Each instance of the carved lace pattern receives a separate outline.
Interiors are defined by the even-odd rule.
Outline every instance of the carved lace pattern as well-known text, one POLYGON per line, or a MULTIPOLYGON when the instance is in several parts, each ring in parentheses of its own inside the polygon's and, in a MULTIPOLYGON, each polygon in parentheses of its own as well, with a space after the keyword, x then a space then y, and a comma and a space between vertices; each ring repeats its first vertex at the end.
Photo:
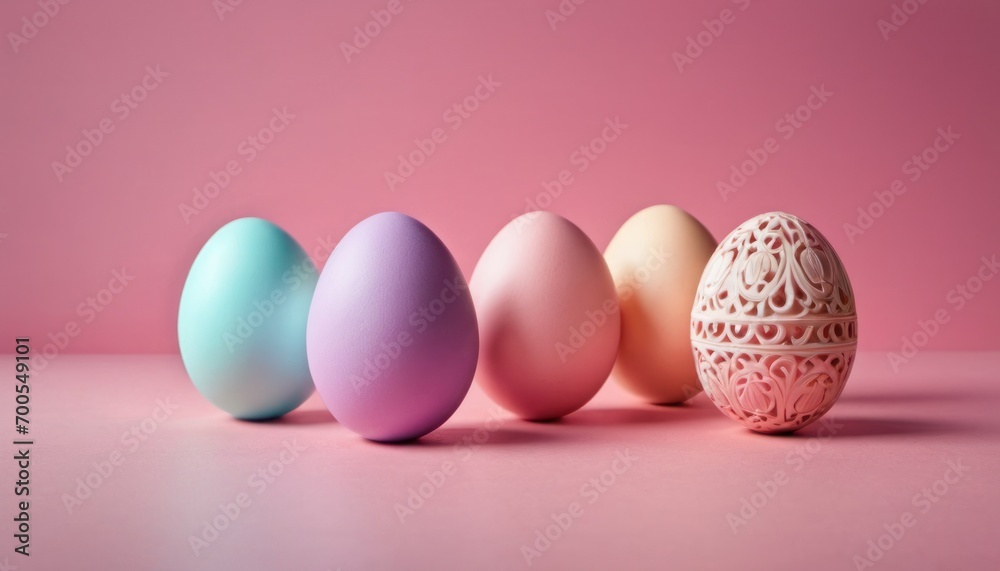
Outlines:
POLYGON ((826 239, 808 223, 785 213, 766 213, 743 224, 724 239, 710 261, 702 277, 692 312, 691 332, 694 354, 702 386, 720 411, 760 432, 794 431, 820 418, 837 400, 853 364, 857 342, 857 321, 853 293, 844 267, 826 239))

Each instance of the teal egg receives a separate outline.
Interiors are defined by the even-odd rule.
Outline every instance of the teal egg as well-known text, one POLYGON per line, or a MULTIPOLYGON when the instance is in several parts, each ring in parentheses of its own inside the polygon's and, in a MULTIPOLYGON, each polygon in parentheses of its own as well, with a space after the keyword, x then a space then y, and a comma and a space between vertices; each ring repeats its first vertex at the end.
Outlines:
POLYGON ((183 288, 178 314, 178 338, 182 360, 196 389, 214 405, 239 419, 254 420, 278 417, 293 410, 308 398, 314 389, 307 362, 305 341, 307 317, 318 276, 316 267, 303 249, 287 232, 270 222, 257 218, 242 218, 226 224, 209 239, 196 257, 183 288))

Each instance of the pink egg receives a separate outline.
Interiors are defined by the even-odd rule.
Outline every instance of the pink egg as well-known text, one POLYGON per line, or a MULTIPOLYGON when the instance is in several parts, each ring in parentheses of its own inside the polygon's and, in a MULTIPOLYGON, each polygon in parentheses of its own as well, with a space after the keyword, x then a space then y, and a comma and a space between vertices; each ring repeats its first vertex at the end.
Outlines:
POLYGON ((721 411, 754 431, 768 433, 791 432, 816 421, 834 405, 846 382, 855 358, 857 343, 857 319, 854 296, 845 269, 829 242, 812 225, 790 214, 775 212, 756 217, 739 226, 720 243, 702 275, 691 316, 691 338, 699 378, 706 393, 721 411))
POLYGON ((532 212, 513 220, 493 238, 477 264, 470 285, 479 319, 480 349, 476 379, 490 397, 508 410, 525 419, 542 420, 558 418, 579 409, 595 395, 607 378, 616 358, 620 331, 620 314, 614 283, 600 251, 578 227, 560 216, 547 212, 532 212))

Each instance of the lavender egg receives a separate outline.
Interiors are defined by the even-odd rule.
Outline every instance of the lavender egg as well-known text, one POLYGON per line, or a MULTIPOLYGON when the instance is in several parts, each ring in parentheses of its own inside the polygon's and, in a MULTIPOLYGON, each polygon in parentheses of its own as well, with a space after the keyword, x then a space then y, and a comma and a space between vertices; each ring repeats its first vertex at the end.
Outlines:
POLYGON ((468 286, 454 258, 441 240, 421 222, 398 212, 385 212, 369 217, 352 228, 335 248, 320 275, 308 316, 306 346, 310 372, 324 404, 343 426, 370 440, 390 442, 416 439, 436 429, 453 414, 468 393, 476 367, 479 348, 478 324, 468 286))

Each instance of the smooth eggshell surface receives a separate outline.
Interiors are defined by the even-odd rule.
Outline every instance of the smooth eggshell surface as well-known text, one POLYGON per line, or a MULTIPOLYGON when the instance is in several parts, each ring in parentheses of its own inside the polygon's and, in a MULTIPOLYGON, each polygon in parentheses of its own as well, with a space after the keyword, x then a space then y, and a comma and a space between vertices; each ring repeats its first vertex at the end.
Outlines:
POLYGON ((398 212, 385 212, 367 218, 350 230, 335 248, 321 274, 309 316, 307 338, 309 364, 318 391, 327 407, 342 425, 368 439, 379 441, 402 441, 421 437, 443 424, 458 407, 469 390, 476 367, 479 344, 476 315, 467 284, 450 252, 438 237, 421 222, 398 212))
POLYGON ((306 359, 305 340, 306 320, 317 277, 316 268, 298 243, 282 229, 267 221, 257 218, 242 218, 226 224, 210 238, 196 257, 184 286, 180 302, 178 321, 178 338, 182 360, 196 388, 214 405, 240 419, 264 419, 282 415, 294 409, 307 399, 314 389, 306 359))
POLYGON ((701 388, 692 356, 690 336, 690 312, 701 275, 717 244, 711 234, 698 220, 679 208, 667 205, 656 205, 638 212, 626 221, 611 240, 605 252, 605 258, 615 282, 621 309, 621 338, 618 357, 611 376, 627 389, 648 402, 660 404, 680 403, 699 393, 701 388))
POLYGON ((558 418, 577 410, 593 397, 605 381, 614 362, 619 340, 620 319, 614 285, 600 252, 582 231, 566 219, 548 212, 533 212, 513 220, 494 237, 480 258, 470 284, 480 318, 481 351, 477 379, 485 391, 500 405, 525 419, 541 420, 558 418))

